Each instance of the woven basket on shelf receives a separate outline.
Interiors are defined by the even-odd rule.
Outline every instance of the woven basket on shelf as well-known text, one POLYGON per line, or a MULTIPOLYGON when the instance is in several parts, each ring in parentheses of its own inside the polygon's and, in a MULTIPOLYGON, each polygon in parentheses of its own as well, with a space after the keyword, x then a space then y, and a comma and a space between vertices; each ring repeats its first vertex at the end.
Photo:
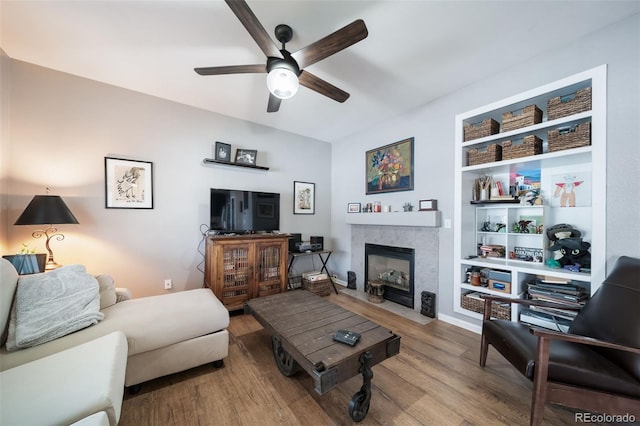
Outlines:
POLYGON ((565 96, 560 96, 552 98, 547 101, 547 112, 548 120, 552 120, 586 111, 591 110, 592 104, 591 87, 582 89, 565 96))
MULTIPOLYGON (((482 314, 484 313, 484 300, 479 300, 475 298, 469 297, 465 294, 461 294, 461 304, 462 308, 476 312, 482 314)), ((495 318, 511 320, 511 306, 507 303, 502 303, 495 301, 492 304, 491 317, 495 318)))
POLYGON ((507 112, 502 115, 502 132, 505 132, 533 125, 542 122, 542 111, 535 105, 529 105, 520 110, 507 112))
POLYGON ((541 154, 542 152, 542 140, 534 135, 529 135, 524 137, 523 142, 514 144, 511 140, 504 141, 502 145, 502 160, 506 160, 541 154))
POLYGON ((308 279, 303 278, 302 283, 302 288, 311 292, 319 296, 327 296, 331 293, 330 284, 330 280, 328 279, 312 281, 306 280, 308 279))
POLYGON ((587 146, 591 144, 591 122, 586 122, 572 127, 556 129, 548 131, 548 152, 554 152, 569 149, 587 146))
POLYGON ((484 137, 499 133, 499 128, 500 126, 498 122, 490 118, 488 118, 479 123, 475 123, 471 124, 467 123, 464 124, 464 141, 467 141, 484 137))
POLYGON ((468 152, 468 166, 491 162, 500 161, 502 158, 502 147, 497 144, 492 144, 487 147, 485 151, 480 151, 476 148, 470 149, 468 152))

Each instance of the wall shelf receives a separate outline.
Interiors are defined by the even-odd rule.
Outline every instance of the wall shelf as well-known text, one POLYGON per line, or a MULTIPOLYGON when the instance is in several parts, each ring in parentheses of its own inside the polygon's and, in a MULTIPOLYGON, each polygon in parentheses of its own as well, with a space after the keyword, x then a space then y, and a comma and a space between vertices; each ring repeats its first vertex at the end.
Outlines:
POLYGON ((206 164, 212 164, 229 166, 236 167, 240 167, 253 169, 264 170, 269 170, 269 168, 268 167, 239 163, 223 161, 207 158, 206 158, 202 161, 206 164))

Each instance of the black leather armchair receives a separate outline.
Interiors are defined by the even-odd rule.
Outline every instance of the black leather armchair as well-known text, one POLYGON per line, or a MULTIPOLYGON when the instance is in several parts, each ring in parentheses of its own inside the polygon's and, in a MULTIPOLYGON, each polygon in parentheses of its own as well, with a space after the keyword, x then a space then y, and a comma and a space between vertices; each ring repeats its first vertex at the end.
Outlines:
POLYGON ((485 302, 481 344, 480 365, 484 368, 487 358, 488 346, 492 345, 516 368, 533 382, 530 425, 537 425, 541 423, 546 402, 556 403, 584 411, 615 415, 635 416, 635 421, 640 421, 640 258, 620 257, 612 271, 593 296, 580 311, 566 334, 534 328, 522 323, 490 318, 491 304, 494 300, 531 305, 552 305, 544 302, 487 296, 485 302))

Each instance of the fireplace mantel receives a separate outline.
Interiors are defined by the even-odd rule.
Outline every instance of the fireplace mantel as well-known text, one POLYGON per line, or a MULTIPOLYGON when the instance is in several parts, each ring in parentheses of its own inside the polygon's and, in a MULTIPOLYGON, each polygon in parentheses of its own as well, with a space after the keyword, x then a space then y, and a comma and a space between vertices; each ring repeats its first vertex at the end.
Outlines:
POLYGON ((436 210, 430 211, 398 212, 362 213, 345 213, 345 223, 352 225, 368 225, 424 227, 440 227, 440 211, 436 210))

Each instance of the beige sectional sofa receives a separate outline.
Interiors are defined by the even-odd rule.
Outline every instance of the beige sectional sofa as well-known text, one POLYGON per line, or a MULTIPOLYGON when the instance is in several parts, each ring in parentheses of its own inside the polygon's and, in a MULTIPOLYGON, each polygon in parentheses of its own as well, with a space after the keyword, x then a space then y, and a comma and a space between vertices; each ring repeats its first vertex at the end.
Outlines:
MULTIPOLYGON (((0 330, 4 330, 0 352, 0 370, 3 374, 28 363, 36 362, 50 355, 59 353, 116 332, 123 333, 126 339, 127 355, 124 386, 132 386, 159 377, 181 371, 211 362, 221 362, 228 354, 228 334, 229 312, 209 289, 198 289, 130 300, 126 291, 117 292, 111 278, 105 275, 96 277, 100 283, 100 304, 104 318, 96 324, 48 342, 32 347, 10 351, 5 347, 12 303, 20 279, 10 262, 0 258, 0 330)), ((3 386, 2 393, 12 391, 3 386)))

